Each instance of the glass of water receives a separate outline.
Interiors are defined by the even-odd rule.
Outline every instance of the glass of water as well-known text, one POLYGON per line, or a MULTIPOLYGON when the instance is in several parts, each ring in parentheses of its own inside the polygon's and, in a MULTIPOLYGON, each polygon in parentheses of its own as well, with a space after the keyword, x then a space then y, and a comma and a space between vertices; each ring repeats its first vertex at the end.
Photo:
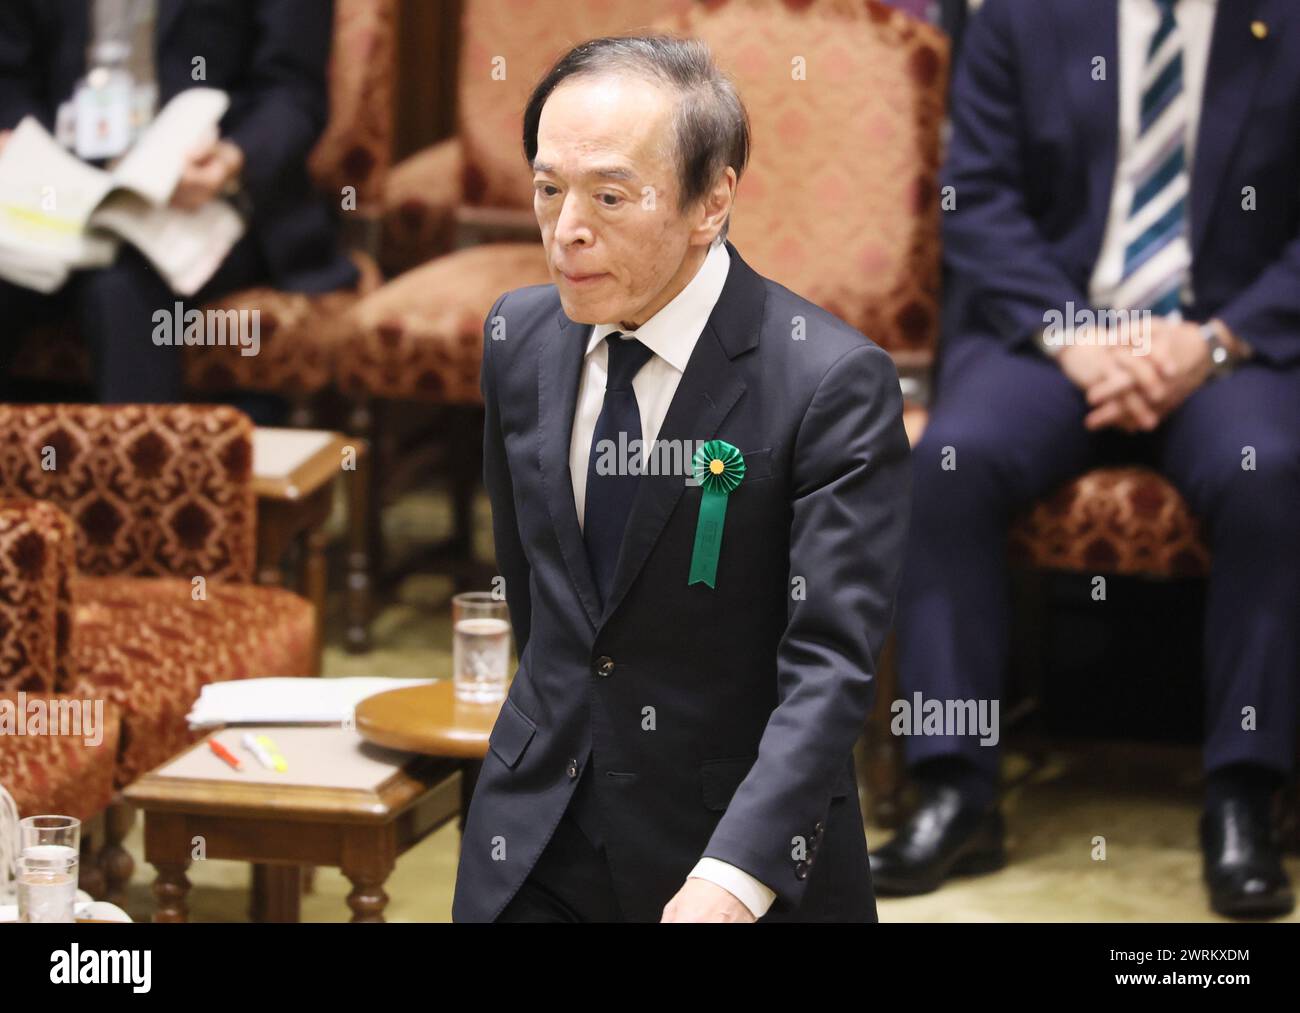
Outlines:
POLYGON ((454 692, 457 699, 474 703, 488 703, 502 700, 506 696, 511 633, 506 602, 489 592, 470 592, 456 595, 452 598, 453 622, 453 670, 454 692))
POLYGON ((61 844, 44 844, 24 848, 17 859, 17 883, 18 921, 25 923, 74 923, 79 869, 79 855, 76 849, 61 844))
POLYGON ((19 820, 19 847, 21 852, 30 847, 45 845, 55 845, 69 847, 79 853, 80 843, 81 821, 75 817, 56 815, 35 815, 19 820))

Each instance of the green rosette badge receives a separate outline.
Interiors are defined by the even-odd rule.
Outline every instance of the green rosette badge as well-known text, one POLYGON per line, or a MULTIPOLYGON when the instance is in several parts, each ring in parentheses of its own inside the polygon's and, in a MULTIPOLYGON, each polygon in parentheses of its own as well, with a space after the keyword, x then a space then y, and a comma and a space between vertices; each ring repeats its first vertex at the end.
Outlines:
POLYGON ((691 562, 688 586, 701 581, 714 588, 728 498, 744 478, 745 466, 743 456, 737 448, 722 440, 711 440, 699 447, 693 457, 692 464, 694 477, 703 489, 691 562))

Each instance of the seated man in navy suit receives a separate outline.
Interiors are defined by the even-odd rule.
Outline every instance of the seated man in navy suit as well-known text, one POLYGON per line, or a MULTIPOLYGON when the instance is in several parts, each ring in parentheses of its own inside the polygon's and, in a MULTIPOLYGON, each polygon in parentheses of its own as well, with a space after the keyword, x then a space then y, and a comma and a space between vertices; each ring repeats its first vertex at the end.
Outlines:
MULTIPOLYGON (((328 111, 327 67, 333 26, 333 3, 316 0, 70 0, 60 3, 8 0, 0 6, 0 145, 24 117, 33 116, 53 134, 60 106, 74 99, 81 79, 108 60, 123 63, 138 88, 154 88, 159 110, 181 91, 201 86, 226 91, 231 103, 210 146, 195 151, 172 197, 173 206, 189 211, 229 196, 248 218, 248 229, 204 287, 187 301, 193 307, 241 288, 267 283, 281 289, 316 293, 354 286, 357 270, 338 248, 329 211, 313 192, 306 171, 307 155, 325 127, 328 111)), ((0 281, 0 314, 10 329, 0 342, 0 399, 21 393, 5 374, 24 327, 72 312, 93 353, 96 395, 107 402, 170 402, 182 398, 181 357, 176 348, 154 344, 155 311, 172 309, 176 298, 157 270, 129 244, 123 244, 111 266, 76 272, 50 296, 0 281)))
MULTIPOLYGON (((1293 908, 1291 890, 1270 834, 1269 801, 1294 764, 1300 654, 1300 523, 1300 150, 1294 125, 1300 106, 1300 10, 1279 0, 1104 0, 986 0, 967 28, 952 98, 953 131, 945 183, 945 340, 932 419, 914 454, 913 537, 899 597, 898 652, 902 696, 975 701, 997 699, 1007 658, 1006 531, 1013 513, 1080 473, 1118 443, 1163 471, 1202 521, 1213 556, 1204 631, 1207 725, 1203 750, 1207 789, 1200 834, 1212 906, 1228 915, 1277 915, 1293 908)), ((1002 823, 996 805, 998 753, 971 736, 943 734, 907 738, 908 766, 922 788, 921 809, 872 860, 876 886, 883 894, 931 891, 950 873, 987 871, 1003 863, 1002 823)))

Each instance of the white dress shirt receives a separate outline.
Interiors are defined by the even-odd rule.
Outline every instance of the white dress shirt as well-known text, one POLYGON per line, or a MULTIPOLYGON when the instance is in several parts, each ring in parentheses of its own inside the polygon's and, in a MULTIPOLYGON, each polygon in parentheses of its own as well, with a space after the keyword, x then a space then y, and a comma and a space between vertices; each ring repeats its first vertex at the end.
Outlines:
MULTIPOLYGON (((629 339, 637 339, 654 353, 632 380, 642 427, 642 464, 646 461, 694 348, 723 289, 729 270, 730 258, 724 243, 713 245, 694 277, 671 301, 634 331, 625 331, 617 322, 593 325, 587 343, 573 424, 569 461, 579 527, 584 523, 585 492, 591 441, 603 403, 607 376, 608 348, 605 335, 620 330, 629 339)), ((765 914, 776 896, 772 890, 751 875, 725 861, 702 857, 688 876, 711 881, 733 894, 758 918, 765 914)))
MULTIPOLYGON (((1148 156, 1149 143, 1138 146, 1141 81, 1148 46, 1159 25, 1160 13, 1156 0, 1118 0, 1119 121, 1117 163, 1104 239, 1089 285, 1089 301, 1095 307, 1110 307, 1122 279, 1125 247, 1124 232, 1133 195, 1133 178, 1148 156)), ((1173 9, 1182 40, 1183 95, 1176 101, 1186 102, 1186 165, 1190 181, 1215 12, 1215 0, 1180 0, 1173 9)))

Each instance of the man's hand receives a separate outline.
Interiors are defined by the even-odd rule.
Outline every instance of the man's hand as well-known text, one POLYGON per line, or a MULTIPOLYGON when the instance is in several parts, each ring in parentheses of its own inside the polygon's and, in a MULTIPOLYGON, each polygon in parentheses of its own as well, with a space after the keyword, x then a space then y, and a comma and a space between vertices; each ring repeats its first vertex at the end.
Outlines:
POLYGON ((1137 421, 1139 429, 1152 429, 1208 379, 1212 370, 1209 347, 1196 323, 1160 319, 1153 322, 1149 356, 1136 356, 1129 348, 1116 361, 1122 373, 1099 382, 1087 390, 1088 403, 1096 409, 1087 417, 1086 423, 1091 429, 1116 423, 1128 429, 1126 422, 1137 421), (1131 406, 1136 399, 1145 404, 1145 411, 1133 411, 1131 406))
POLYGON ((1056 356, 1058 364, 1067 377, 1087 395, 1089 403, 1096 408, 1085 419, 1086 428, 1096 429, 1106 425, 1116 425, 1129 431, 1154 428, 1158 421, 1158 416, 1144 397, 1132 373, 1124 368, 1123 360, 1132 356, 1130 347, 1100 343, 1064 346, 1056 356))
POLYGON ((0 130, 0 154, 2 154, 13 132, 12 130, 0 130))
POLYGON ((700 878, 688 878, 683 886, 664 908, 661 923, 676 922, 754 922, 753 913, 737 898, 729 892, 711 881, 700 878))
POLYGON ((238 179, 244 167, 244 154, 236 144, 225 140, 217 140, 190 153, 181 177, 171 197, 170 206, 183 210, 195 211, 221 194, 228 184, 238 179))

